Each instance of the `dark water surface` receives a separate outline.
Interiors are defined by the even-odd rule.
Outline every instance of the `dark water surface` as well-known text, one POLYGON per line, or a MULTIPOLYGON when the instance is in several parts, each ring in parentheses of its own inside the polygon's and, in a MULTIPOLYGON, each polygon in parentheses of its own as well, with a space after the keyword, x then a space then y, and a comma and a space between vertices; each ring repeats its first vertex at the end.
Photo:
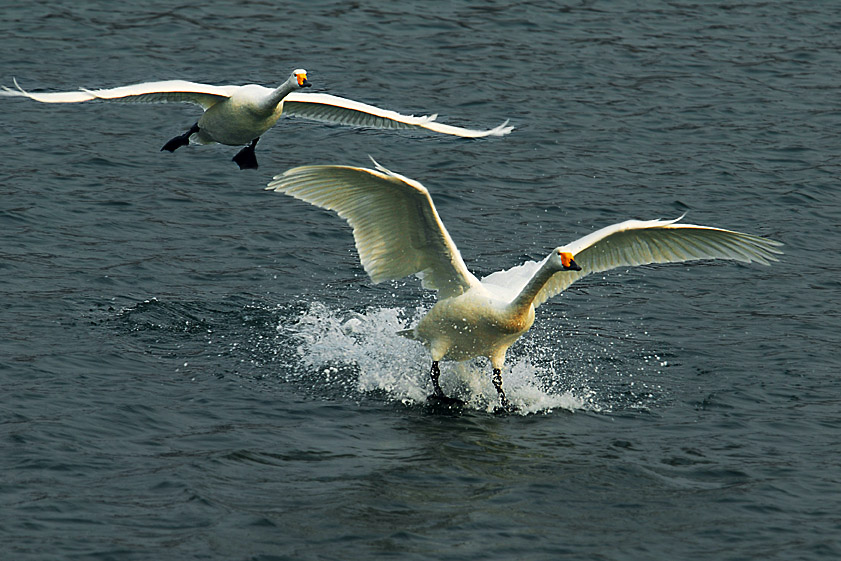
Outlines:
POLYGON ((840 233, 841 13, 836 2, 423 2, 163 2, 1 2, 0 84, 52 91, 178 78, 217 84, 276 83, 303 66, 318 90, 409 113, 438 113, 444 122, 485 129, 510 118, 516 130, 508 137, 471 141, 419 133, 379 132, 286 119, 260 140, 258 171, 239 171, 230 160, 235 148, 213 145, 160 153, 160 145, 195 122, 199 109, 188 105, 46 104, 0 97, 0 549, 4 560, 518 559, 837 559, 841 556, 840 233), (722 262, 635 268, 589 277, 539 310, 535 328, 510 350, 505 384, 524 414, 498 418, 486 412, 493 392, 485 362, 444 366, 444 388, 472 401, 463 415, 436 415, 424 409, 429 363, 424 349, 395 335, 434 302, 415 279, 373 286, 360 268, 347 227, 333 215, 262 189, 273 175, 300 163, 366 164, 369 154, 390 168, 426 183, 470 268, 481 275, 545 255, 550 248, 622 219, 672 217, 764 235, 786 243, 784 260, 771 267, 722 262))

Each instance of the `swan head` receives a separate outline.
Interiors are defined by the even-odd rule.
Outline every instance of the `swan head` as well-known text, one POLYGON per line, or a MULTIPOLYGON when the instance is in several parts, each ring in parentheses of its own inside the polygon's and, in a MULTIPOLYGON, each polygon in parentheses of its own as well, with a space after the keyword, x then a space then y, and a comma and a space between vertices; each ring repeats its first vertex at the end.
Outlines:
POLYGON ((297 84, 298 88, 310 87, 311 83, 307 81, 307 71, 303 69, 297 69, 292 72, 290 79, 294 79, 297 84))
POLYGON ((574 257, 571 252, 565 251, 561 248, 557 248, 551 253, 550 260, 558 270, 562 270, 579 271, 583 269, 574 261, 574 257))

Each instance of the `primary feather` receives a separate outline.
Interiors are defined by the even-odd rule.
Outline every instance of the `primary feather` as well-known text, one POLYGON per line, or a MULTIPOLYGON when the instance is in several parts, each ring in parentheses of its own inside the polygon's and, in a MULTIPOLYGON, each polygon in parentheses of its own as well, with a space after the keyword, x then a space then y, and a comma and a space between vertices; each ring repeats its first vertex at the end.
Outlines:
POLYGON ((440 219, 429 194, 423 185, 379 166, 375 169, 346 166, 302 166, 275 177, 268 188, 281 192, 323 208, 335 211, 351 225, 361 264, 373 281, 394 280, 413 274, 422 274, 423 287, 439 290, 444 297, 462 293, 477 281, 467 269, 456 247, 440 219))

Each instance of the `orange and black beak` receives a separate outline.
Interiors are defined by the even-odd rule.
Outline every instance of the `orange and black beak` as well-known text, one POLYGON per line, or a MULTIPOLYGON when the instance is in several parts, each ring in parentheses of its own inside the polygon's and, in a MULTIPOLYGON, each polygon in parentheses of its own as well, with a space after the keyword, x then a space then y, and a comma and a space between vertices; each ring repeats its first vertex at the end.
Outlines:
POLYGON ((307 77, 305 73, 300 73, 298 74, 297 75, 297 79, 299 87, 303 88, 304 87, 311 87, 312 83, 308 82, 307 77))
POLYGON ((571 253, 567 252, 560 252, 561 262, 565 270, 580 271, 581 267, 575 262, 571 253))

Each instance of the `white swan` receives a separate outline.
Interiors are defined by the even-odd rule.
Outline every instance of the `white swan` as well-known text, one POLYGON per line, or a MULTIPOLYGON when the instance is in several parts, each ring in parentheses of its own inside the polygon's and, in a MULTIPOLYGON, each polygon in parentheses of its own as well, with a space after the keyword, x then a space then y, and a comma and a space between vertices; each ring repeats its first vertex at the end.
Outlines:
POLYGON ((171 151, 188 144, 191 137, 202 144, 217 143, 236 146, 248 145, 233 158, 242 169, 258 167, 253 150, 260 136, 275 124, 282 114, 329 123, 385 129, 414 129, 421 128, 444 134, 472 138, 506 135, 514 129, 506 122, 495 128, 483 131, 467 129, 435 122, 437 115, 417 117, 398 113, 329 94, 296 92, 300 88, 310 86, 305 69, 296 69, 285 83, 274 89, 252 84, 240 86, 229 85, 217 86, 178 80, 143 83, 101 90, 82 90, 71 92, 32 93, 24 91, 15 79, 16 90, 3 86, 0 95, 22 97, 45 103, 72 103, 96 100, 114 100, 124 102, 189 102, 202 106, 205 111, 199 120, 185 133, 168 141, 161 149, 171 151))
POLYGON ((299 166, 275 177, 268 188, 336 212, 351 225, 361 263, 374 283, 418 273, 425 288, 438 290, 438 301, 413 329, 400 333, 422 341, 432 356, 431 375, 434 393, 430 398, 449 405, 459 401, 445 396, 438 382, 440 359, 463 361, 479 356, 489 357, 493 370, 493 381, 503 410, 512 408, 503 391, 501 374, 507 349, 534 324, 535 308, 587 274, 625 266, 719 258, 766 264, 775 259, 780 243, 761 237, 717 228, 676 223, 680 220, 630 220, 602 228, 576 241, 554 249, 545 259, 491 274, 480 281, 470 273, 440 219, 427 189, 420 183, 390 171, 374 162, 377 169, 343 166, 299 166))

